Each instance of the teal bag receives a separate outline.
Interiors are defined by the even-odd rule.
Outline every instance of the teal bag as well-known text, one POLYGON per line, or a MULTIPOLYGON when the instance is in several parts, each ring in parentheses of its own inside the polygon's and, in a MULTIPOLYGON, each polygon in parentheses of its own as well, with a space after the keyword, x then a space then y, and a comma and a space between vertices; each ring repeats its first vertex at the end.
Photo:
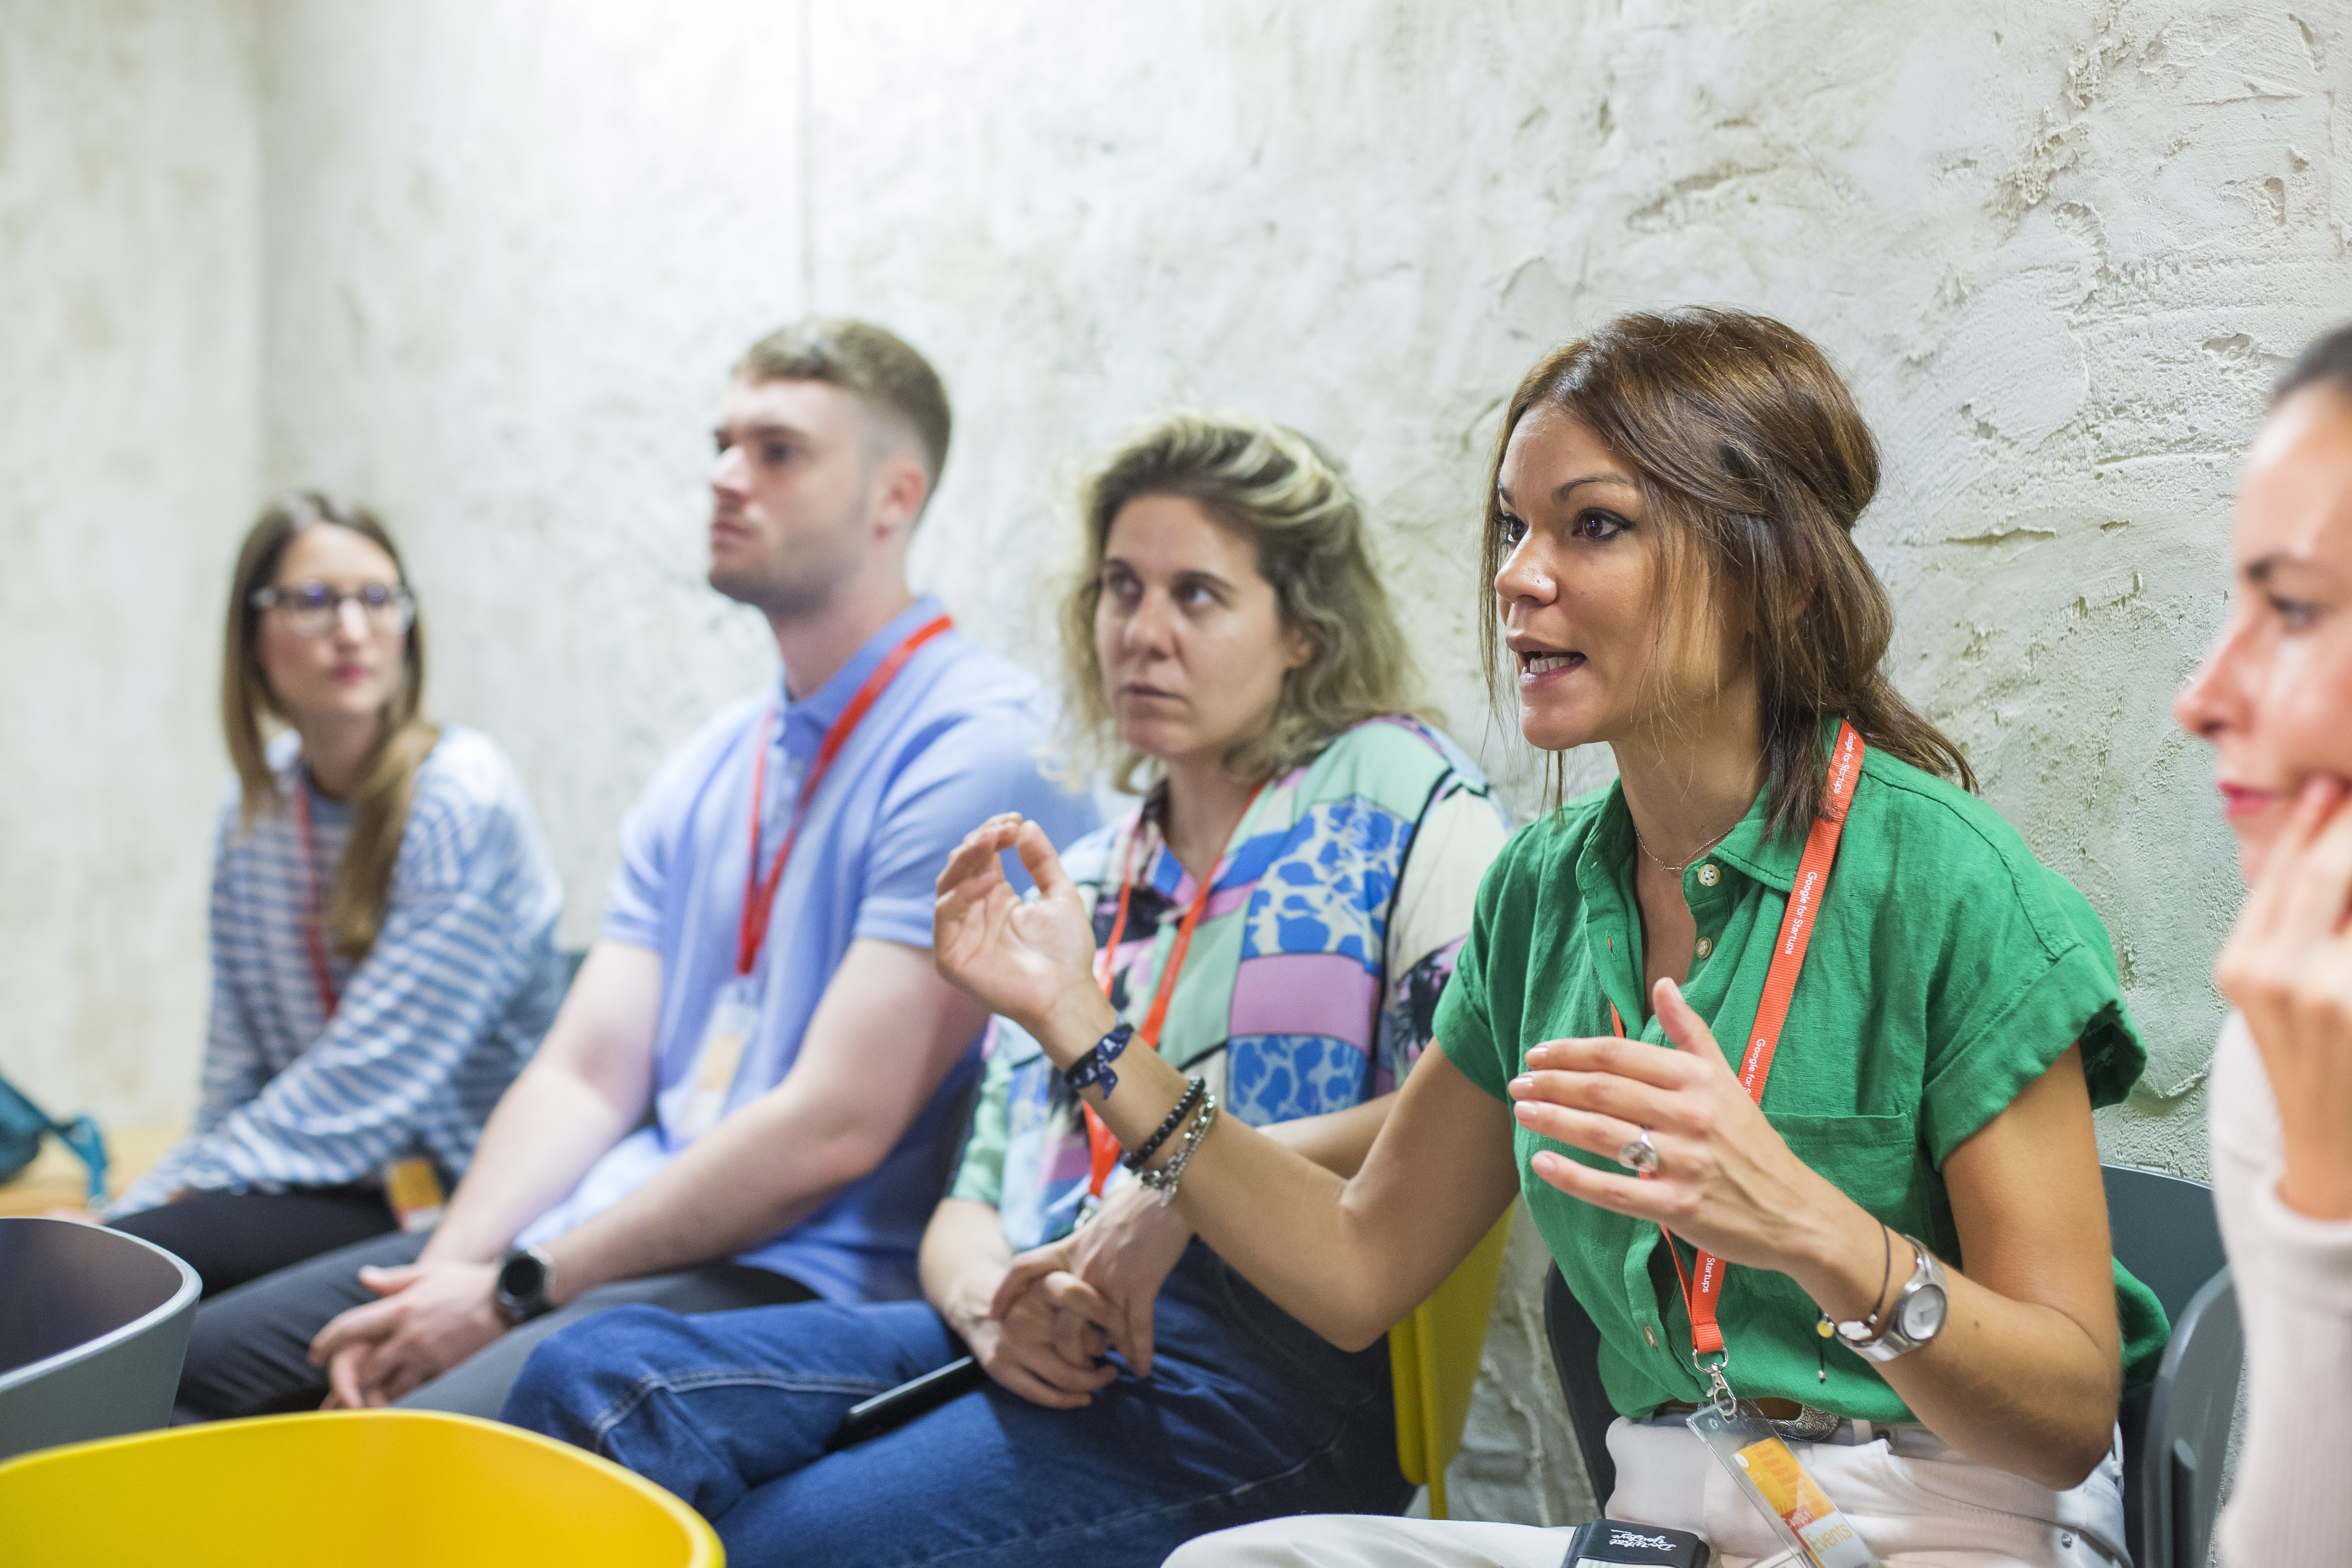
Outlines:
POLYGON ((54 1134, 80 1159, 88 1173, 89 1206, 95 1209, 104 1206, 107 1195, 105 1178, 109 1162, 103 1136, 94 1120, 85 1113, 63 1123, 51 1119, 4 1077, 0 1075, 0 1183, 14 1178, 35 1160, 44 1134, 54 1134))

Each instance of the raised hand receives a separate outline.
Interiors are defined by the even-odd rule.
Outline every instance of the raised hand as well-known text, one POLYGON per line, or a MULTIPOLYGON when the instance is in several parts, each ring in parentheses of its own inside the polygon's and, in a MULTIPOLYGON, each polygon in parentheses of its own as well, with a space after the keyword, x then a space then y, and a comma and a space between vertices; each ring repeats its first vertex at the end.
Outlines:
POLYGON ((1564 1193, 1619 1213, 1663 1223, 1677 1236, 1734 1263, 1790 1271, 1789 1242, 1813 1215, 1836 1225, 1866 1218, 1845 1196, 1796 1157, 1740 1085, 1706 1026, 1670 980, 1660 980, 1652 998, 1675 1049, 1613 1037, 1549 1041, 1528 1050, 1526 1073, 1509 1085, 1518 1122, 1541 1135, 1612 1160, 1647 1127, 1659 1159, 1650 1178, 1600 1171, 1548 1151, 1532 1157, 1534 1173, 1564 1193))
POLYGON ((1016 814, 1003 814, 982 824, 950 856, 937 882, 933 949, 936 967, 944 978, 1026 1028, 1053 1052, 1055 1041, 1046 1021, 1081 992, 1100 1006, 1090 971, 1095 952, 1090 914, 1043 830, 1016 814), (1023 900, 1003 875, 998 857, 1007 849, 1015 849, 1039 889, 1035 899, 1023 900))
POLYGON ((2341 781, 2321 778, 2306 787, 2291 818, 2263 858, 2263 869, 2217 962, 2215 980, 2245 1017, 2270 1082, 2283 1130, 2284 1168, 2276 1194, 2291 1209, 2317 1219, 2352 1218, 2352 933, 2347 931, 2347 907, 2352 907, 2352 813, 2341 781))

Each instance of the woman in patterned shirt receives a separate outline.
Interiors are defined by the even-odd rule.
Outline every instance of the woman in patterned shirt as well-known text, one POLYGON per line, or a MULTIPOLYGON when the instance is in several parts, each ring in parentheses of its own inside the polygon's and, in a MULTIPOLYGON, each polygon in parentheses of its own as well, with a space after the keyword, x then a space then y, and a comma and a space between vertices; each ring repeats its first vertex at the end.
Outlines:
POLYGON ((207 1296, 404 1224, 430 1223, 441 1186, 463 1173, 491 1107, 538 1045, 563 994, 566 970, 553 942, 562 889, 514 769, 488 736, 423 716, 424 638, 394 542, 372 513, 299 490, 278 498, 249 531, 236 566, 227 619, 223 695, 226 742, 239 775, 216 839, 211 906, 213 995, 202 1095, 193 1131, 113 1205, 110 1222, 179 1254, 199 1271, 207 1296), (287 729, 265 743, 265 718, 287 729))
MULTIPOLYGON (((527 1366, 506 1415, 620 1460, 685 1497, 716 1522, 732 1562, 1155 1564, 1181 1541, 1223 1525, 1308 1509, 1402 1507, 1386 1349, 1339 1352, 1265 1300, 1135 1181, 1033 1038, 999 1019, 964 1159, 922 1247, 925 1301, 859 1307, 811 1304, 696 1318, 624 1308, 551 1339, 527 1366), (824 1445, 848 1405, 948 1362, 969 1346, 989 1381, 889 1433, 828 1458, 824 1445)), ((1108 761, 1118 783, 1147 790, 1139 806, 1065 853, 1093 909, 1106 990, 1140 1052, 1155 1047, 1235 1114, 1340 1173, 1353 1172, 1430 1035, 1434 1003, 1467 932, 1477 882, 1507 829, 1475 763, 1408 708, 1404 641, 1366 553, 1360 504, 1330 461, 1297 434, 1254 418, 1173 415, 1139 431, 1098 468, 1084 496, 1086 568, 1063 613, 1070 702, 1081 761, 1108 761)))

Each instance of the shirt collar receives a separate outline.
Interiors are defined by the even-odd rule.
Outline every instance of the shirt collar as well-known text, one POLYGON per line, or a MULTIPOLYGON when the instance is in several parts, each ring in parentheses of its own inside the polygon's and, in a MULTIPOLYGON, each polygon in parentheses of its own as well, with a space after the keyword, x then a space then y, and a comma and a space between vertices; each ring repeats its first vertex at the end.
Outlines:
MULTIPOLYGON (((1761 791, 1745 818, 1707 854, 1785 894, 1791 892, 1808 840, 1807 831, 1768 833, 1769 801, 1767 793, 1761 791)), ((1833 748, 1843 719, 1838 713, 1823 714, 1817 727, 1817 745, 1825 758, 1833 748)))
MULTIPOLYGON (((1804 832, 1773 834, 1769 831, 1769 790, 1760 790, 1747 814, 1723 838, 1698 856, 1694 863, 1717 860, 1784 894, 1791 891, 1807 841, 1804 832)), ((1595 826, 1591 845, 1609 865, 1639 854, 1621 784, 1612 784, 1609 800, 1595 826)), ((1825 755, 1834 742, 1841 718, 1832 713, 1822 718, 1819 742, 1825 755)))
POLYGON ((783 672, 779 671, 777 690, 785 719, 777 734, 777 743, 793 751, 813 748, 849 703, 852 697, 888 654, 910 634, 946 613, 937 596, 925 595, 872 635, 821 688, 796 703, 790 697, 783 672))

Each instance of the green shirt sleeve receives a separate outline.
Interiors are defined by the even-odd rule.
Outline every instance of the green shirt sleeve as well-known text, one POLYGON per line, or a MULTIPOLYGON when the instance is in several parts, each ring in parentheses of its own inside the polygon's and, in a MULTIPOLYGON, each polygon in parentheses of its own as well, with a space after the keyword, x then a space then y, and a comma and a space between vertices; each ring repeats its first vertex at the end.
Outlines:
POLYGON ((2144 1045, 2125 1008, 2109 935, 2079 890, 2063 878, 2031 861, 2005 866, 1975 895, 1948 900, 1954 924, 1947 933, 1943 1017, 1931 1020, 1922 1108, 1922 1133, 1931 1159, 1939 1168, 1951 1151, 1999 1114, 2078 1041, 2094 1106, 2120 1101, 2146 1063, 2144 1045))
POLYGON ((1009 1095, 1012 1064, 1010 1052, 991 1049, 985 1062, 982 1087, 974 1110, 972 1125, 957 1172, 947 1196, 1001 1207, 1005 1157, 1009 1141, 1009 1095))

